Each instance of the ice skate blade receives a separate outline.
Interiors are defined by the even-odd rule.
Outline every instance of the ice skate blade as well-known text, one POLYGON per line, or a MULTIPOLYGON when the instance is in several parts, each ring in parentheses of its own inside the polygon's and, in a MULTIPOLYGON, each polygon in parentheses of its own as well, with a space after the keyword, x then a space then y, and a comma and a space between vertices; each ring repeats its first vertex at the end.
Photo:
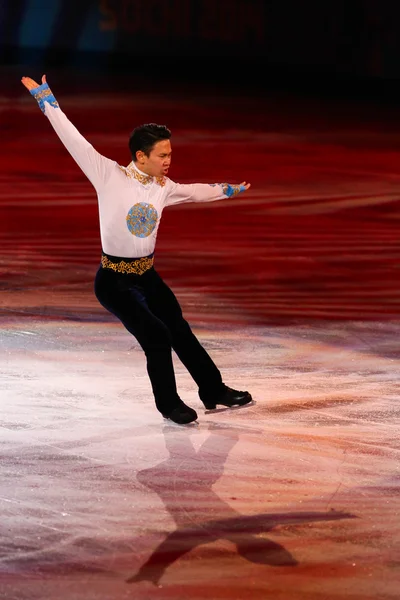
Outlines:
POLYGON ((217 413, 229 411, 235 411, 240 409, 244 409, 251 406, 253 406, 257 403, 253 400, 243 405, 238 404, 230 406, 217 405, 217 407, 212 409, 209 409, 205 408, 205 412, 206 414, 211 413, 217 413))
POLYGON ((200 425, 199 424, 198 420, 195 420, 188 423, 181 423, 183 424, 178 423, 167 417, 163 417, 163 418, 165 425, 167 425, 176 428, 174 427, 180 428, 184 427, 185 428, 190 428, 197 427, 200 425))

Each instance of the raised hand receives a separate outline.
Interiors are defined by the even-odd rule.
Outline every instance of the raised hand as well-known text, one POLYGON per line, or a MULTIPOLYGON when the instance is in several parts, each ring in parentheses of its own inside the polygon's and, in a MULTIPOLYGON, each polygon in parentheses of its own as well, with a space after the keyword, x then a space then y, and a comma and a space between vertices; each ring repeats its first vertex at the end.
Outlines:
MULTIPOLYGON (((35 88, 39 87, 40 84, 28 77, 22 77, 21 80, 22 83, 29 91, 35 88)), ((46 75, 42 75, 42 84, 46 83, 46 75)))
POLYGON ((46 75, 42 75, 42 84, 39 84, 34 80, 28 77, 22 77, 21 80, 22 83, 30 93, 37 101, 42 112, 45 113, 46 111, 45 107, 46 103, 55 108, 60 108, 57 101, 49 87, 46 80, 46 75))

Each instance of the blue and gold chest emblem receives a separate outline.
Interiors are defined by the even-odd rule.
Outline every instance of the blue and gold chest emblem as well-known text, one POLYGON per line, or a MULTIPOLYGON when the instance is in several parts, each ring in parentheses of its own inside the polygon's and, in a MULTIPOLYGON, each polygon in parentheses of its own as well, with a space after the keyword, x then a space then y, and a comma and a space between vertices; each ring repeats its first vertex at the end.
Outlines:
POLYGON ((153 205, 142 202, 131 207, 126 217, 127 226, 130 232, 134 235, 141 238, 148 237, 156 227, 158 219, 158 214, 153 205))

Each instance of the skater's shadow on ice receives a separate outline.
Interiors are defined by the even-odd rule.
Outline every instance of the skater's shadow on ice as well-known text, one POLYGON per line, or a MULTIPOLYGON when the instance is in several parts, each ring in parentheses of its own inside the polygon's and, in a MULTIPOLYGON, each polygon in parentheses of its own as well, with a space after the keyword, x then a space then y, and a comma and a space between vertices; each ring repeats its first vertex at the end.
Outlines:
MULTIPOLYGON (((197 451, 191 441, 192 433, 184 429, 179 431, 175 428, 166 426, 164 432, 169 458, 154 467, 140 471, 137 476, 140 483, 158 494, 177 526, 154 550, 136 574, 126 581, 130 583, 147 580, 157 585, 166 569, 181 557, 200 545, 207 544, 220 540, 228 540, 234 544, 239 555, 254 563, 277 566, 297 566, 297 560, 280 544, 260 536, 280 525, 289 525, 355 517, 351 514, 335 512, 264 513, 250 516, 242 515, 226 502, 213 490, 213 486, 223 474, 223 466, 230 452, 238 440, 239 436, 238 432, 232 429, 226 430, 221 429, 211 430, 210 434, 197 451)), ((236 499, 230 498, 232 504, 236 499)))

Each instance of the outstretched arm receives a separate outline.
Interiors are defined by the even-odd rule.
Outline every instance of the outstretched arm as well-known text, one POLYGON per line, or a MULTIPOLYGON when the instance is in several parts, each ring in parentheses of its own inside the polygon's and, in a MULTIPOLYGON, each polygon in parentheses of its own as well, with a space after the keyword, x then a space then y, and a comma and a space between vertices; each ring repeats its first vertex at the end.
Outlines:
POLYGON ((42 111, 48 118, 53 128, 64 145, 79 166, 94 186, 98 191, 106 182, 112 171, 115 167, 115 162, 103 156, 95 150, 91 144, 83 137, 62 111, 59 107, 58 103, 47 83, 45 74, 43 76, 41 85, 29 77, 22 77, 22 83, 37 101, 42 111))
POLYGON ((188 202, 210 202, 233 197, 249 189, 250 183, 243 182, 240 184, 230 184, 226 183, 214 184, 204 184, 200 183, 194 184, 180 184, 170 181, 165 206, 188 202))

